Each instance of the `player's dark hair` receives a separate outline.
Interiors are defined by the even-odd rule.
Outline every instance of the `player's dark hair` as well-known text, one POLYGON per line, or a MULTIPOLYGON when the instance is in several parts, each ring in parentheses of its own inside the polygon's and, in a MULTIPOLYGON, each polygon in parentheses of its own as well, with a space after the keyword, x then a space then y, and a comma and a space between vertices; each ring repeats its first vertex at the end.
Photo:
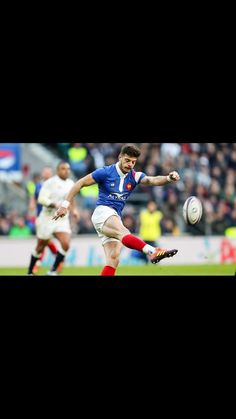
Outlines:
POLYGON ((127 144, 122 147, 120 154, 122 155, 127 154, 129 157, 133 157, 138 158, 141 154, 141 152, 138 147, 132 144, 127 144))
POLYGON ((65 164, 69 164, 68 161, 63 160, 58 163, 56 168, 59 169, 60 167, 61 166, 65 164))

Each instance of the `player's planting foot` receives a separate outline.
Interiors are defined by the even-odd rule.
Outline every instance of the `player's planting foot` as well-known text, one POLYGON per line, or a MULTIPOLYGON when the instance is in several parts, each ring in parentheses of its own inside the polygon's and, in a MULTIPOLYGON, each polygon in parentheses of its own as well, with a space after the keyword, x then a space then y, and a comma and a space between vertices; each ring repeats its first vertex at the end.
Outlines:
POLYGON ((57 269, 57 273, 61 273, 62 270, 64 265, 64 262, 61 262, 58 267, 57 269))
POLYGON ((48 271, 46 275, 49 276, 58 276, 58 273, 55 271, 49 271, 49 273, 48 271))
POLYGON ((155 264, 159 263, 162 259, 172 257, 177 254, 178 250, 177 249, 169 250, 158 248, 157 248, 154 253, 149 256, 151 263, 155 264))
POLYGON ((37 274, 41 265, 41 261, 39 260, 38 260, 35 265, 33 269, 33 274, 37 274))

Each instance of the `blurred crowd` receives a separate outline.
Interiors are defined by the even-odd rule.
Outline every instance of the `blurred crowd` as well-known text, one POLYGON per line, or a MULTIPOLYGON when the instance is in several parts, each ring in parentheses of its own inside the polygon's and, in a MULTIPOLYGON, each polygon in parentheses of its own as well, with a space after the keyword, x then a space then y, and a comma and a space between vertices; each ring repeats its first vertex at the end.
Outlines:
MULTIPOLYGON (((125 207, 123 221, 133 234, 140 234, 143 228, 142 223, 142 214, 152 208, 151 214, 159 214, 155 221, 158 225, 156 241, 160 235, 171 235, 176 236, 185 234, 204 235, 224 235, 229 228, 236 228, 236 143, 147 143, 148 139, 144 138, 142 143, 136 143, 141 150, 141 155, 134 170, 143 172, 150 176, 165 175, 174 170, 179 172, 181 181, 176 184, 170 184, 164 187, 146 187, 139 185, 125 207), (192 195, 196 195, 203 204, 203 218, 197 226, 188 226, 183 222, 182 210, 185 200, 192 195), (151 201, 155 205, 148 205, 151 201)), ((119 152, 124 143, 94 143, 73 143, 43 144, 49 147, 61 158, 69 162, 76 178, 80 178, 98 168, 115 163, 118 159, 119 152)), ((35 185, 40 178, 40 174, 33 174, 30 180, 25 186, 29 203, 27 213, 20 216, 14 211, 7 213, 3 203, 0 208, 0 235, 7 235, 14 237, 34 235, 36 214, 32 204, 35 185)), ((81 215, 79 223, 73 226, 74 234, 95 234, 91 219, 91 215, 95 206, 98 194, 98 189, 96 185, 91 187, 83 189, 77 198, 81 215)))

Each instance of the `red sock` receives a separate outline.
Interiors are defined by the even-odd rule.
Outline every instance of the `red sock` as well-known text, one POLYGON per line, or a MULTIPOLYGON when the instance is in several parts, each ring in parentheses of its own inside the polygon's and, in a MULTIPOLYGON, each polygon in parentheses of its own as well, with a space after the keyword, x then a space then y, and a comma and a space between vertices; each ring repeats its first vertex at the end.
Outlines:
POLYGON ((101 276, 115 276, 116 269, 112 267, 108 266, 105 266, 103 269, 102 274, 101 272, 101 276))
POLYGON ((55 244, 51 241, 48 243, 48 246, 51 252, 55 255, 57 254, 57 248, 55 244))
POLYGON ((134 250, 142 251, 146 244, 144 241, 137 237, 130 234, 125 236, 124 236, 122 240, 122 244, 131 249, 136 249, 134 250))

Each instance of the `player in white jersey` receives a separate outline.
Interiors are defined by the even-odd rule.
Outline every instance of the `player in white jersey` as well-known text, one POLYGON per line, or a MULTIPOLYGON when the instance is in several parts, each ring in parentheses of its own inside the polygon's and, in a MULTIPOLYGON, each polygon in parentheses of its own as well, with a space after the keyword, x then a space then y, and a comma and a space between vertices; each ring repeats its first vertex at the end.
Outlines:
MULTIPOLYGON (((38 217, 42 209, 42 205, 38 203, 38 199, 40 191, 44 182, 53 176, 53 171, 52 167, 48 166, 45 166, 42 170, 41 177, 40 181, 36 183, 35 188, 34 196, 31 197, 29 204, 29 212, 33 214, 36 212, 38 217)), ((34 266, 33 271, 34 275, 38 272, 41 265, 44 257, 45 255, 45 251, 43 251, 41 255, 40 260, 39 258, 34 266)), ((53 255, 57 255, 57 248, 53 240, 49 240, 48 247, 53 255)), ((60 272, 62 269, 63 263, 61 263, 56 271, 60 272)))
POLYGON ((139 238, 131 234, 129 230, 124 226, 121 217, 125 203, 137 185, 141 184, 145 186, 163 186, 171 182, 176 182, 180 180, 179 174, 175 171, 171 172, 166 176, 148 176, 142 172, 135 172, 134 167, 141 153, 137 146, 130 144, 122 147, 119 157, 119 161, 115 164, 98 169, 77 181, 54 216, 53 221, 68 215, 68 211, 75 196, 79 192, 82 187, 99 183, 99 196, 96 208, 92 216, 92 220, 94 227, 102 241, 106 259, 106 265, 101 274, 103 276, 114 276, 119 263, 119 258, 121 251, 123 245, 129 248, 137 250, 144 253, 149 256, 151 263, 158 263, 164 258, 175 256, 178 251, 177 249, 168 250, 152 247, 139 238))
MULTIPOLYGON (((39 194, 38 201, 43 207, 36 222, 36 228, 37 244, 35 250, 32 254, 28 271, 28 275, 32 275, 34 266, 38 259, 40 258, 43 251, 53 236, 57 238, 60 244, 60 248, 57 252, 55 261, 51 269, 48 273, 48 275, 57 275, 57 269, 61 262, 64 261, 66 254, 69 250, 71 237, 71 228, 70 226, 69 213, 63 219, 59 220, 55 223, 50 222, 56 208, 59 208, 69 192, 74 185, 74 180, 69 179, 70 171, 70 165, 66 162, 60 162, 57 167, 57 175, 52 177, 44 182, 39 194)), ((72 213, 76 218, 77 222, 79 219, 79 213, 75 206, 75 200, 73 200, 72 207, 72 213)))

